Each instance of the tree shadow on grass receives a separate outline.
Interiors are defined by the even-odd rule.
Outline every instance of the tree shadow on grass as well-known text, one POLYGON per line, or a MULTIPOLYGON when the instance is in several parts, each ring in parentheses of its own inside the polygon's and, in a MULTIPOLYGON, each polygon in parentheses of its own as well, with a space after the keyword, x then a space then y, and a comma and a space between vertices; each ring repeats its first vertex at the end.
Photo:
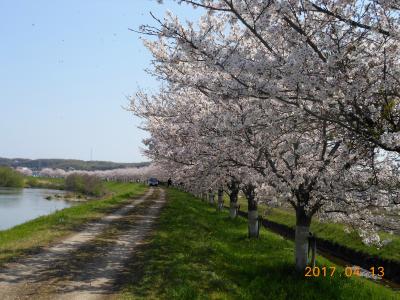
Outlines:
MULTIPOLYGON (((143 253, 132 260, 131 272, 126 273, 127 277, 131 276, 132 280, 128 286, 128 293, 134 298, 177 299, 362 299, 371 299, 375 294, 363 282, 338 276, 334 277, 305 278, 303 274, 295 272, 294 264, 293 243, 269 232, 263 231, 259 240, 248 239, 246 221, 242 219, 232 220, 210 208, 204 203, 194 201, 189 203, 184 193, 170 192, 169 204, 164 212, 156 235, 143 253)), ((385 294, 381 298, 373 299, 385 299, 385 294)))

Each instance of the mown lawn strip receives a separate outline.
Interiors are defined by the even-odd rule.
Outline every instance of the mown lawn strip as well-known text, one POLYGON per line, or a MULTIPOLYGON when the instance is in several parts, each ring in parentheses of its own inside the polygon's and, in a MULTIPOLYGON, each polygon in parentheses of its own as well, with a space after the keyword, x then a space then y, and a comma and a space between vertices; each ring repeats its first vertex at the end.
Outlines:
MULTIPOLYGON (((132 264, 130 282, 126 284, 120 296, 121 299, 400 299, 400 295, 392 290, 361 278, 346 278, 342 268, 338 266, 334 277, 305 278, 294 272, 293 251, 293 243, 273 233, 263 230, 259 240, 248 240, 247 235, 247 222, 241 218, 230 220, 227 212, 219 213, 214 208, 185 193, 171 189, 167 191, 168 200, 159 220, 155 234, 141 254, 135 255, 142 260, 132 264)), ((335 266, 328 259, 318 258, 318 265, 335 266)))

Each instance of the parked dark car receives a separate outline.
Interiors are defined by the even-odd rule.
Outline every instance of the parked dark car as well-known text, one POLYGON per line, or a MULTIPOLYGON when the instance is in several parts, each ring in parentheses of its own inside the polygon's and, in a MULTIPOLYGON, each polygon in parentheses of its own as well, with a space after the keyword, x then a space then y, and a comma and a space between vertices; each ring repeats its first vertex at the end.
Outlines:
POLYGON ((159 185, 159 181, 155 178, 149 178, 148 181, 148 185, 151 186, 157 186, 159 185))

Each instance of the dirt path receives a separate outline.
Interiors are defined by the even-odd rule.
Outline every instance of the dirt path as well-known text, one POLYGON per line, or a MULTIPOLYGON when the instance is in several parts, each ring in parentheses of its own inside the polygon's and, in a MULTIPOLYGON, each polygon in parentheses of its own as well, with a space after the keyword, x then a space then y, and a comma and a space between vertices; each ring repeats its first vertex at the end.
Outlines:
POLYGON ((115 293, 114 282, 118 274, 123 271, 125 263, 132 255, 137 247, 147 236, 165 201, 164 191, 160 189, 150 189, 146 195, 139 199, 133 200, 132 203, 105 217, 100 222, 92 223, 80 232, 66 239, 62 242, 36 255, 23 259, 19 262, 7 264, 0 272, 0 299, 106 299, 115 293))

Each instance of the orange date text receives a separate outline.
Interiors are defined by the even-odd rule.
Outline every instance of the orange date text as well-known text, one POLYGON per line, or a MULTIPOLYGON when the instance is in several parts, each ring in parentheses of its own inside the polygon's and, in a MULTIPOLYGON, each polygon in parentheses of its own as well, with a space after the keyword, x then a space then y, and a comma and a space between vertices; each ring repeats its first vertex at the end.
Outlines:
MULTIPOLYGON (((343 272, 336 272, 336 266, 331 266, 327 267, 327 266, 318 267, 318 266, 313 267, 307 266, 305 269, 304 277, 332 277, 337 274, 347 277, 357 276, 357 277, 361 276, 361 268, 357 266, 346 266, 343 272)), ((383 278, 385 273, 384 272, 384 267, 380 266, 381 267, 372 267, 368 270, 373 277, 377 276, 383 278)))

